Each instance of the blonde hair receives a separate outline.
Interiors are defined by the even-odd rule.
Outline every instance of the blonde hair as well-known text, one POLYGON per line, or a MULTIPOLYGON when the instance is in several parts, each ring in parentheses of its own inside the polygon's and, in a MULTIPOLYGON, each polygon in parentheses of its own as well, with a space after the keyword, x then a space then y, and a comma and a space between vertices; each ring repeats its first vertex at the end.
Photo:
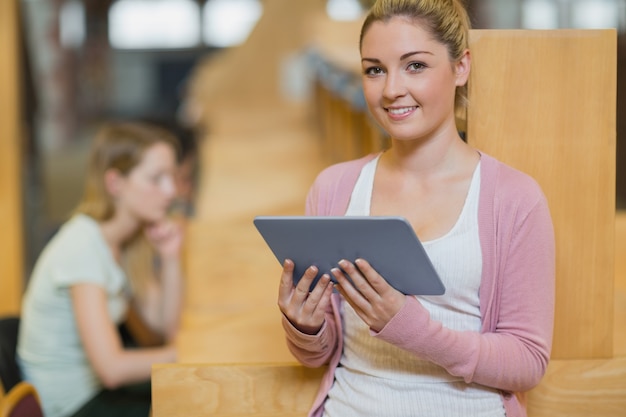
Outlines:
MULTIPOLYGON (((146 123, 130 122, 108 123, 98 131, 91 148, 82 200, 74 212, 88 215, 98 222, 103 222, 111 219, 115 213, 115 208, 113 198, 108 192, 105 185, 105 174, 109 169, 114 169, 124 176, 128 175, 141 161, 146 150, 157 143, 164 143, 172 147, 176 153, 178 149, 178 143, 175 137, 165 130, 146 123)), ((155 253, 140 230, 130 241, 125 244, 122 254, 122 265, 131 283, 134 292, 139 298, 143 295, 149 280, 154 279, 155 253)))
MULTIPOLYGON (((457 62, 461 59, 465 51, 469 46, 468 38, 471 27, 469 16, 461 0, 377 0, 370 10, 362 26, 359 41, 359 48, 361 49, 365 33, 373 23, 378 21, 387 22, 394 17, 403 17, 416 24, 420 25, 430 33, 435 40, 446 46, 450 61, 457 62)), ((465 107, 467 103, 467 83, 463 86, 456 88, 455 108, 465 107)))

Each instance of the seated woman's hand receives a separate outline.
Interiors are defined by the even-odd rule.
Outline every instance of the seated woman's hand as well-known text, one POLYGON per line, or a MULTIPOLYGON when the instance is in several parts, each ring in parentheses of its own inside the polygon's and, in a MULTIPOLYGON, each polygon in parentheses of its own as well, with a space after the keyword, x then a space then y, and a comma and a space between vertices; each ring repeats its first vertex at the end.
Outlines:
POLYGON ((170 258, 179 256, 183 241, 183 232, 182 227, 179 223, 172 220, 167 219, 160 222, 149 225, 145 230, 146 237, 153 246, 159 255, 163 258, 170 258))

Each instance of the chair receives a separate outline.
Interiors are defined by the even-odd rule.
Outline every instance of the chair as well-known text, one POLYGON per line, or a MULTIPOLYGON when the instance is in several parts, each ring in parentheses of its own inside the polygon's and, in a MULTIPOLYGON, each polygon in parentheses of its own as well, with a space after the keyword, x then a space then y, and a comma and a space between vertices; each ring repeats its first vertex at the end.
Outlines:
POLYGON ((17 316, 5 316, 0 319, 0 381, 4 389, 7 393, 22 380, 20 371, 16 361, 16 350, 18 333, 20 318, 17 316))
POLYGON ((4 390, 4 394, 0 399, 0 417, 43 417, 43 413, 39 396, 34 386, 27 382, 22 380, 21 375, 16 359, 16 351, 20 319, 20 316, 5 316, 0 319, 0 384, 4 390))
POLYGON ((11 388, 1 400, 0 398, 0 417, 42 417, 44 416, 39 397, 35 387, 31 384, 25 381, 21 381, 11 388))

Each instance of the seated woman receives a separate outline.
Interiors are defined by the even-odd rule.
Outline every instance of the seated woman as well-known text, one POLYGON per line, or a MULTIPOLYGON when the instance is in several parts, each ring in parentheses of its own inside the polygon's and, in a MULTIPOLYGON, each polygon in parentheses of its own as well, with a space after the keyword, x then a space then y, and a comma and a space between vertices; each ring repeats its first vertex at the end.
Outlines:
POLYGON ((180 258, 183 235, 180 226, 166 217, 176 193, 175 180, 177 142, 168 132, 148 124, 125 122, 104 126, 95 139, 89 162, 84 195, 74 214, 46 246, 36 263, 23 300, 18 348, 18 359, 24 378, 37 387, 47 417, 84 416, 148 416, 150 412, 150 376, 152 363, 174 362, 177 353, 172 342, 178 328, 183 287, 180 258), (161 335, 163 342, 160 346, 126 348, 117 329, 132 309, 152 331, 161 335))

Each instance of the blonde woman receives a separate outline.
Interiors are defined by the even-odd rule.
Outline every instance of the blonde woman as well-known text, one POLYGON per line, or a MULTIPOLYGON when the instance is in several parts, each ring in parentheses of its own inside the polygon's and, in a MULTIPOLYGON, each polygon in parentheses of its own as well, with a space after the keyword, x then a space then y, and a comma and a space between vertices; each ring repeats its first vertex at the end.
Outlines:
POLYGON ((469 19, 460 0, 377 0, 363 24, 360 44, 363 91, 371 114, 392 139, 389 150, 329 167, 318 176, 306 199, 308 215, 401 215, 410 221, 446 287, 444 296, 407 296, 392 288, 365 259, 340 261, 332 273, 338 284, 333 285, 328 274, 322 277, 312 292, 307 291, 317 271, 311 266, 294 288, 292 261, 285 261, 278 298, 290 351, 305 365, 315 367, 325 364, 329 366, 309 416, 321 417, 380 416, 393 417, 526 417, 522 393, 537 385, 545 372, 550 355, 553 330, 555 262, 553 227, 547 201, 535 180, 468 145, 460 136, 455 125, 455 108, 463 104, 471 63, 468 41, 469 19))
POLYGON ((104 126, 94 140, 86 177, 84 196, 75 213, 61 228, 44 249, 36 263, 23 300, 18 348, 18 359, 24 378, 34 384, 40 394, 46 417, 85 416, 148 416, 150 408, 150 372, 152 363, 175 361, 176 351, 172 343, 178 327, 183 286, 180 259, 182 233, 179 226, 167 218, 168 209, 175 196, 176 141, 169 133, 146 124, 126 122, 104 126), (132 309, 153 332, 162 336, 163 343, 157 347, 129 349, 124 346, 118 328, 132 309))

